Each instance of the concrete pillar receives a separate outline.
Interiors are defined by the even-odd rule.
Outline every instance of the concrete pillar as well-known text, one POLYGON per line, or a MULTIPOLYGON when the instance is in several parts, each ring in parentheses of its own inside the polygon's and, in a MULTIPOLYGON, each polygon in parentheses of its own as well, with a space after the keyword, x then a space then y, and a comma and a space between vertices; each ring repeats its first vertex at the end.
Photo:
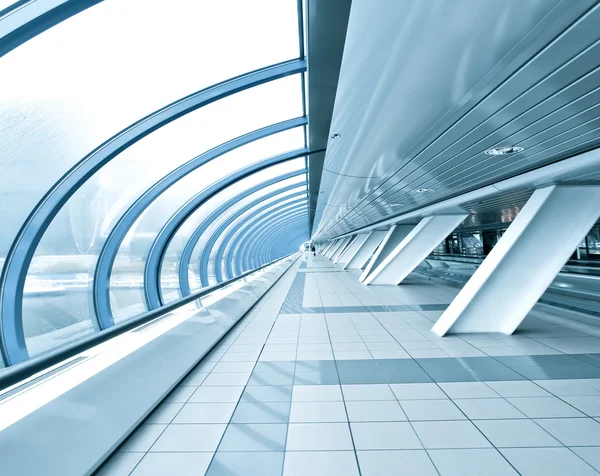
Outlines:
POLYGON ((376 252, 366 267, 359 279, 362 282, 366 284, 365 282, 373 270, 377 269, 378 267, 389 253, 411 232, 415 225, 405 225, 399 224, 391 227, 388 231, 376 252))
POLYGON ((338 259, 337 263, 344 265, 348 263, 349 261, 354 255, 358 249, 364 242, 368 236, 367 234, 359 234, 354 236, 352 242, 348 245, 343 253, 338 259))
POLYGON ((340 245, 334 253, 332 254, 331 259, 334 263, 336 262, 337 258, 341 255, 352 238, 351 236, 347 237, 344 237, 342 240, 340 245))
POLYGON ((347 253, 355 239, 356 239, 356 235, 352 236, 351 236, 349 240, 346 244, 341 252, 334 261, 335 264, 342 264, 346 262, 346 258, 348 255, 347 253))
POLYGON ((327 255, 327 259, 328 258, 332 260, 338 251, 342 246, 344 243, 344 238, 340 238, 335 245, 327 255))
POLYGON ((448 308, 432 328, 435 334, 442 336, 448 333, 481 333, 496 332, 511 335, 530 311, 567 261, 582 239, 589 231, 600 215, 600 186, 550 186, 536 191, 487 257, 448 308))
POLYGON ((362 269, 385 237, 387 233, 386 231, 372 231, 366 235, 359 235, 359 239, 363 242, 359 244, 357 249, 345 265, 343 269, 362 269))
POLYGON ((333 241, 331 246, 327 251, 325 254, 325 257, 329 259, 330 258, 332 253, 336 250, 340 243, 340 240, 338 239, 333 241))
POLYGON ((367 284, 375 284, 398 285, 462 222, 467 218, 468 213, 449 215, 436 215, 423 218, 401 241, 384 256, 363 282, 367 284))

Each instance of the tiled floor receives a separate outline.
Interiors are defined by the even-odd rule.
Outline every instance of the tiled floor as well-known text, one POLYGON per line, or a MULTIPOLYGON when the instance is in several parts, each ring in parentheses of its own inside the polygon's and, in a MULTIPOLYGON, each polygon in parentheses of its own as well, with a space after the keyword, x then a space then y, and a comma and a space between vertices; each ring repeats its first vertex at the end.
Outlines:
POLYGON ((362 286, 356 272, 344 272, 322 257, 294 266, 241 322, 128 439, 101 470, 100 475, 125 475, 292 476, 466 475, 582 476, 600 474, 600 339, 530 317, 514 336, 487 334, 437 337, 428 331, 457 293, 452 288, 415 280, 401 286, 362 286))

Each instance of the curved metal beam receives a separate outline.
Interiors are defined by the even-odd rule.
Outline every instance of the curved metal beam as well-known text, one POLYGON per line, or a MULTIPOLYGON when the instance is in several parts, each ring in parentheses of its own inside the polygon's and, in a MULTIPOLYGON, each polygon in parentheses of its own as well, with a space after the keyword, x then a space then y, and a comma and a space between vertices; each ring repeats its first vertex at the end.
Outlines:
POLYGON ((35 1, 20 0, 0 12, 0 58, 19 46, 50 28, 100 2, 103 0, 39 0, 35 1))
POLYGON ((236 259, 237 263, 241 262, 241 257, 244 257, 244 264, 247 268, 246 248, 248 243, 256 234, 261 233, 262 230, 267 229, 271 226, 279 219, 283 219, 294 214, 305 212, 304 208, 308 204, 303 203, 294 209, 290 209, 272 217, 267 217, 267 220, 260 219, 253 228, 254 229, 248 231, 242 239, 238 237, 239 243, 233 243, 237 245, 235 249, 237 250, 236 259))
MULTIPOLYGON (((291 242, 285 243, 283 238, 292 230, 297 230, 302 228, 301 216, 296 221, 284 224, 271 229, 258 236, 254 240, 258 245, 254 247, 250 246, 250 249, 257 249, 251 256, 250 262, 252 267, 257 262, 267 262, 280 253, 286 254, 289 250, 291 242), (266 232, 267 236, 264 236, 266 232)), ((301 234, 296 236, 295 239, 308 233, 308 223, 301 234)))
MULTIPOLYGON (((288 245, 281 240, 289 230, 290 223, 284 223, 272 226, 256 235, 248 245, 248 262, 251 266, 257 262, 263 262, 271 256, 286 249, 288 245)), ((299 216, 299 221, 294 223, 294 228, 298 229, 303 227, 299 216)))
MULTIPOLYGON (((252 215, 258 216, 267 213, 272 213, 278 210, 301 204, 302 202, 302 198, 290 201, 282 204, 270 203, 253 211, 250 220, 254 219, 252 215)), ((217 283, 223 281, 223 277, 221 267, 216 264, 218 263, 223 264, 223 247, 219 246, 214 260, 215 266, 215 279, 217 283)), ((214 235, 216 242, 219 237, 227 229, 227 225, 219 228, 214 235)), ((204 272, 207 277, 208 282, 208 261, 204 262, 199 262, 199 266, 205 267, 204 272)), ((214 243, 211 243, 211 248, 214 247, 214 243)), ((302 197, 302 191, 298 196, 302 197)), ((223 240, 222 244, 226 242, 223 240)))
POLYGON ((233 269, 232 263, 226 261, 223 257, 226 251, 228 259, 233 259, 233 250, 236 249, 237 242, 249 233, 254 233, 263 222, 270 217, 277 217, 284 213, 289 213, 293 206, 295 211, 302 204, 300 203, 293 203, 282 204, 274 208, 262 211, 238 228, 231 228, 224 237, 220 247, 217 252, 215 262, 221 263, 225 271, 225 275, 233 275, 232 269, 233 269))
POLYGON ((29 358, 24 335, 22 319, 23 290, 28 269, 38 244, 53 219, 67 201, 94 173, 120 153, 152 132, 182 116, 218 100, 257 85, 302 72, 306 70, 306 60, 300 59, 272 66, 225 81, 187 96, 149 115, 128 127, 102 144, 73 166, 44 196, 29 215, 16 237, 7 255, 0 279, 0 350, 7 364, 13 365, 29 358))
MULTIPOLYGON (((219 237, 227 227, 243 214, 252 209, 266 200, 283 192, 297 188, 303 184, 295 184, 273 192, 265 196, 260 197, 256 200, 239 209, 219 226, 211 235, 205 245, 199 258, 199 270, 200 280, 202 287, 208 286, 208 270, 209 258, 213 248, 219 237)), ((303 190, 285 197, 286 200, 303 196, 304 192, 303 190)), ((223 281, 220 269, 215 268, 215 279, 219 282, 223 281)), ((252 212, 257 213, 274 203, 270 203, 252 212)))
POLYGON ((234 247, 227 247, 231 240, 235 237, 234 244, 240 236, 257 223, 267 213, 272 213, 273 211, 282 209, 290 204, 269 204, 265 209, 237 227, 233 228, 227 233, 225 235, 218 249, 215 257, 215 261, 224 264, 225 268, 225 275, 232 275, 233 266, 229 260, 231 260, 231 253, 234 247), (272 207, 272 211, 268 209, 272 207), (226 252, 225 258, 223 257, 226 252))
POLYGON ((237 248, 239 241, 248 233, 253 232, 260 223, 270 216, 275 217, 272 213, 274 211, 279 211, 289 204, 283 204, 279 207, 274 209, 261 212, 236 228, 232 228, 225 236, 218 250, 215 259, 223 264, 225 277, 229 277, 239 274, 239 271, 235 271, 240 268, 233 255, 237 248))
MULTIPOLYGON (((263 182, 242 192, 231 199, 224 203, 209 215, 196 229, 190 237, 183 250, 180 260, 178 272, 179 276, 180 289, 183 296, 189 295, 190 291, 188 269, 193 251, 200 238, 213 222, 226 211, 233 207, 242 200, 256 192, 266 187, 280 182, 307 173, 306 168, 300 171, 288 173, 263 182)), ((265 200, 275 195, 292 189, 301 186, 304 182, 300 182, 278 190, 270 194, 261 197, 260 200, 265 200)), ((202 268, 200 268, 201 283, 205 283, 202 279, 202 268)), ((202 252, 204 256, 206 246, 202 252)))
POLYGON ((235 138, 199 155, 178 167, 156 182, 141 195, 125 212, 120 218, 111 231, 104 244, 98 258, 93 285, 94 308, 103 328, 109 327, 114 322, 110 305, 110 280, 114 263, 122 243, 131 227, 151 204, 163 193, 180 180, 200 167, 213 160, 240 147, 269 136, 304 125, 308 122, 304 116, 265 127, 235 138))
MULTIPOLYGON (((304 238, 308 232, 308 222, 306 225, 306 230, 303 230, 302 233, 296 235, 290 240, 285 245, 285 242, 280 240, 279 238, 275 239, 275 237, 269 242, 266 243, 270 246, 269 251, 272 255, 275 253, 279 253, 283 249, 288 249, 294 242, 300 238, 304 238)), ((281 228, 278 232, 282 232, 281 228)), ((303 241, 308 241, 307 239, 303 241)))
MULTIPOLYGON (((220 263, 225 270, 225 275, 229 274, 227 264, 223 258, 227 245, 234 236, 238 237, 254 229, 263 218, 269 216, 275 216, 274 213, 281 212, 285 212, 294 207, 302 206, 302 199, 281 203, 270 203, 253 212, 253 215, 238 227, 234 226, 229 226, 230 230, 224 236, 222 240, 215 256, 214 263, 220 263)), ((215 265, 216 270, 219 266, 215 265)), ((222 276, 222 272, 218 275, 222 276)))
POLYGON ((276 217, 267 222, 263 222, 263 226, 258 227, 251 235, 249 235, 239 247, 237 256, 239 257, 238 262, 244 262, 242 269, 251 269, 255 263, 266 259, 261 255, 264 242, 272 238, 271 237, 277 235, 284 226, 293 221, 297 221, 301 224, 301 219, 304 218, 307 211, 299 208, 296 212, 276 217))
POLYGON ((216 182, 191 198, 171 217, 159 232, 152 245, 146 262, 144 274, 144 293, 148 309, 155 309, 163 305, 160 281, 160 276, 162 265, 168 246, 177 232, 188 217, 210 199, 225 189, 239 181, 275 165, 302 157, 308 154, 308 148, 302 148, 275 156, 242 168, 216 182))

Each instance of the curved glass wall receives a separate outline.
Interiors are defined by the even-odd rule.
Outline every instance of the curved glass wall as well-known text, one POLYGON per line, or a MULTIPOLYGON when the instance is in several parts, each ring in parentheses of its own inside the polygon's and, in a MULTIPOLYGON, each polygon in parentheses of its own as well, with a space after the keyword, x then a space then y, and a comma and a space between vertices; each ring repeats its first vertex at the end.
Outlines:
POLYGON ((174 0, 167 3, 138 0, 106 0, 55 26, 0 58, 0 188, 2 195, 0 214, 3 218, 3 232, 0 238, 0 256, 4 256, 16 233, 27 215, 48 189, 74 164, 101 143, 142 117, 182 97, 223 80, 298 56, 297 11, 295 1, 274 0, 201 2, 174 0))
MULTIPOLYGON (((219 180, 243 168, 257 163, 266 158, 294 149, 303 147, 303 132, 301 128, 280 133, 254 142, 239 148, 208 163, 185 177, 159 197, 134 224, 120 247, 110 281, 111 295, 111 308, 117 321, 146 311, 143 285, 146 260, 153 243, 165 223, 188 201, 219 180)), ((199 207, 199 216, 206 216, 219 205, 218 196, 199 207)), ((168 255, 165 264, 169 269, 163 269, 166 275, 176 270, 177 256, 168 255)), ((186 243, 175 242, 176 250, 186 243)), ((176 289, 169 284, 170 289, 176 289)))
POLYGON ((234 262, 237 257, 237 247, 247 234, 253 233, 264 219, 271 217, 275 214, 280 215, 284 214, 291 209, 295 209, 301 202, 297 200, 289 200, 266 208, 262 208, 257 212, 249 211, 229 226, 223 234, 223 238, 219 246, 216 250, 214 261, 222 263, 225 280, 240 274, 242 271, 239 266, 234 266, 234 262))
MULTIPOLYGON (((105 0, 38 34, 0 58, 0 213, 4 223, 0 242, 0 270, 6 255, 29 227, 39 227, 41 239, 29 246, 24 285, 16 287, 14 308, 2 306, 2 332, 10 338, 3 340, 3 352, 13 363, 66 344, 147 310, 148 273, 159 278, 164 303, 180 298, 179 265, 184 247, 200 224, 215 211, 219 214, 191 248, 188 275, 192 292, 200 288, 198 258, 212 234, 240 209, 268 195, 263 204, 279 201, 298 190, 291 185, 304 183, 306 144, 302 73, 289 75, 284 68, 259 70, 303 55, 298 28, 299 2, 292 0, 194 2, 175 0, 167 4, 140 0, 105 0), (130 139, 93 169, 89 179, 67 182, 76 169, 129 129, 151 119, 162 107, 167 120, 130 139), (108 264, 110 313, 103 313, 95 292, 101 263, 108 264), (51 197, 59 206, 45 224, 30 217, 51 197), (198 97, 199 109, 169 112, 191 97, 198 97), (161 252, 160 270, 147 267, 155 248, 161 252), (290 177, 256 190, 261 183, 286 174, 290 177), (234 206, 223 208, 223 203, 244 195, 234 206), (166 236, 164 249, 155 247, 166 236), (58 186, 71 182, 70 189, 58 186)), ((219 236, 210 254, 212 260, 223 240, 219 236)), ((210 283, 216 280, 213 262, 210 283)), ((0 2, 0 10, 14 2, 0 2)), ((290 73, 304 70, 301 64, 290 73)), ((226 269, 221 262, 218 275, 226 269)))
POLYGON ((289 193, 284 196, 278 196, 256 205, 244 213, 238 218, 231 223, 220 233, 212 247, 203 251, 210 253, 210 256, 207 271, 210 282, 216 282, 216 274, 218 270, 221 279, 229 279, 235 276, 229 274, 225 265, 227 262, 222 252, 226 243, 226 237, 234 230, 241 229, 242 224, 253 221, 254 217, 259 217, 269 213, 276 207, 279 208, 284 207, 291 203, 306 203, 306 186, 293 188, 293 193, 289 193), (304 192, 304 195, 299 197, 297 192, 304 192))
MULTIPOLYGON (((282 200, 289 195, 296 193, 300 189, 305 190, 306 174, 300 174, 276 182, 270 185, 262 186, 270 180, 286 176, 290 173, 272 176, 283 166, 275 166, 272 170, 268 169, 257 173, 255 178, 251 176, 252 182, 256 182, 253 186, 243 190, 239 193, 257 186, 259 189, 239 199, 240 194, 236 194, 226 200, 224 194, 221 206, 226 205, 227 209, 221 213, 207 226, 204 221, 209 217, 199 215, 200 209, 188 220, 178 233, 182 236, 174 240, 170 247, 175 247, 177 243, 185 243, 176 251, 169 251, 168 255, 177 257, 177 267, 182 266, 180 260, 185 247, 192 246, 186 272, 191 293, 201 288, 199 259, 207 249, 207 244, 224 224, 250 204, 257 201, 261 203, 271 203, 277 200, 282 200), (201 234, 195 238, 195 243, 188 242, 199 230, 201 234), (197 229, 201 226, 205 226, 204 230, 197 229), (235 203, 229 204, 230 199, 235 203)), ((175 270, 167 278, 164 266, 161 275, 161 282, 165 283, 165 278, 176 280, 180 286, 178 274, 175 270)), ((209 282, 215 283, 214 276, 208 276, 209 282)), ((291 166, 304 165, 298 162, 291 166)), ((163 290, 163 300, 165 295, 163 290)))

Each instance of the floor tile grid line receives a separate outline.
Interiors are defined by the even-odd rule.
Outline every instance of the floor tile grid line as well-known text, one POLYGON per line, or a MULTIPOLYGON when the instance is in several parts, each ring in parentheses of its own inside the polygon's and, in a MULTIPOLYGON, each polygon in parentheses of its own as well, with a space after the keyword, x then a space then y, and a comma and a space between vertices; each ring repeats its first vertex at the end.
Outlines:
MULTIPOLYGON (((370 311, 366 310, 366 312, 369 312, 386 331, 387 332, 391 335, 391 334, 385 325, 370 311)), ((411 353, 411 349, 406 349, 398 340, 394 338, 394 339, 400 346, 404 351, 408 353, 408 355, 412 357, 411 353)), ((419 329, 415 327, 409 322, 407 322, 408 325, 421 335, 422 335, 427 338, 419 329)), ((373 297, 379 301, 382 306, 386 305, 381 303, 381 301, 376 297, 378 296, 373 295, 373 297)), ((394 296, 389 296, 391 297, 402 304, 407 305, 405 304, 395 298, 394 296)), ((349 289, 346 285, 346 290, 347 288, 350 293, 354 294, 351 289, 349 289)), ((357 297, 358 300, 362 302, 360 298, 361 297, 357 297)), ((368 290, 367 286, 364 287, 368 290)), ((420 312, 416 311, 417 312, 422 315, 420 312)), ((444 353, 447 355, 445 351, 444 353)), ((367 307, 369 306, 364 306, 367 307)))
MULTIPOLYGON (((342 395, 342 400, 344 404, 344 410, 346 415, 347 423, 348 427, 353 448, 354 455, 359 476, 362 476, 362 472, 357 452, 356 446, 349 415, 347 407, 346 402, 342 388, 341 381, 337 364, 335 357, 335 353, 332 354, 334 359, 336 371, 342 395)), ((331 340, 331 336, 326 316, 324 319, 330 344, 333 352, 333 346, 331 340)), ((320 291, 320 287, 318 283, 318 276, 317 278, 317 290, 319 293, 319 297, 322 306, 322 296, 320 291)))
MULTIPOLYGON (((484 349, 479 348, 466 341, 461 339, 463 343, 473 349, 475 349, 482 354, 482 358, 484 355, 488 357, 497 361, 502 365, 515 372, 525 378, 529 379, 527 376, 522 374, 519 370, 512 367, 508 366, 497 357, 502 357, 500 356, 487 354, 484 349)), ((583 361, 596 367, 600 368, 600 366, 596 365, 595 363, 588 360, 584 360, 582 356, 577 356, 576 354, 572 356, 577 358, 583 361)), ((396 338, 396 341, 401 348, 405 350, 408 354, 412 356, 411 349, 406 349, 396 338)), ((427 337, 417 328, 413 326, 408 322, 407 324, 417 332, 425 337, 427 337)), ((382 323, 377 319, 380 323, 382 327, 389 331, 384 323, 382 323)), ((562 355, 571 355, 558 351, 562 355)), ((372 312, 373 317, 378 318, 372 312)))
MULTIPOLYGON (((222 341, 229 334, 227 334, 193 367, 165 397, 147 416, 119 447, 123 447, 127 442, 138 430, 144 424, 151 418, 155 411, 157 409, 173 394, 182 386, 188 376, 194 372, 197 368, 205 362, 205 358, 210 357, 214 350, 220 346, 222 341)), ((133 474, 144 458, 151 450, 154 445, 177 417, 184 407, 189 401, 192 398, 193 392, 182 402, 181 408, 176 412, 174 414, 169 423, 165 424, 164 429, 158 434, 153 443, 147 450, 142 452, 144 455, 132 468, 129 474, 133 474)), ((109 463, 114 455, 118 454, 119 450, 118 448, 103 464, 109 463)), ((232 327, 232 330, 245 319, 246 315, 232 327)), ((260 306, 261 308, 264 304, 264 300, 260 306)), ((261 303, 262 299, 257 303, 257 304, 261 303)), ((231 345, 230 343, 227 347, 228 349, 231 345)), ((102 469, 101 465, 98 471, 102 469)), ((206 377, 202 380, 204 381, 206 377)), ((194 387, 199 387, 199 385, 194 387)))
MULTIPOLYGON (((420 313, 421 315, 419 307, 414 305, 406 304, 401 301, 395 296, 394 295, 389 293, 391 289, 385 286, 381 286, 381 287, 376 288, 393 299, 401 303, 410 307, 416 312, 420 313)), ((435 295, 431 295, 424 293, 420 291, 414 291, 418 294, 420 294, 427 297, 438 300, 438 299, 435 295)))
MULTIPOLYGON (((240 332, 241 333, 258 314, 258 311, 263 308, 265 304, 270 298, 277 283, 273 287, 272 286, 262 298, 249 310, 247 314, 240 319, 223 338, 227 337, 232 330, 237 326, 245 321, 244 325, 240 332), (257 312, 250 316, 249 313, 251 313, 256 306, 257 312), (246 317, 250 317, 250 319, 246 319, 246 317)), ((141 458, 131 470, 130 475, 134 473, 136 469, 142 462, 145 457, 167 429, 172 423, 190 400, 192 397, 193 391, 184 402, 180 409, 175 413, 169 424, 166 424, 164 429, 162 430, 148 450, 144 452, 144 457, 141 458)), ((180 383, 174 387, 172 391, 166 396, 163 402, 168 399, 168 396, 175 392, 181 386, 181 382, 184 382, 185 378, 195 370, 196 368, 204 363, 204 359, 210 356, 214 349, 213 347, 186 376, 182 378, 180 383)), ((216 452, 216 450, 211 457, 211 464, 216 452)), ((153 412, 151 412, 146 419, 150 418, 153 412)), ((132 436, 136 432, 139 427, 132 433, 132 436)), ((232 343, 227 348, 234 344, 232 343)), ((294 268, 290 268, 291 271, 294 268)), ((107 461, 110 461, 110 457, 107 461)), ((206 468, 210 468, 210 465, 206 468)), ((218 343, 215 347, 219 345, 218 343)), ((157 408, 161 405, 159 404, 157 408)), ((223 434, 224 437, 225 432, 223 434)))
MULTIPOLYGON (((515 471, 517 470, 489 439, 471 420, 458 405, 455 405, 464 416, 476 429, 503 458, 515 471)), ((429 451, 423 443, 411 420, 407 414, 407 420, 423 448, 436 471, 441 475, 440 471, 436 465, 429 451)), ((371 313, 373 317, 398 344, 401 345, 393 335, 389 331, 386 326, 384 326, 376 316, 371 313)), ((443 388, 432 378, 432 380, 450 401, 454 402, 443 388)), ((431 378, 428 372, 420 365, 416 359, 412 359, 427 375, 431 378)), ((397 400, 403 411, 404 411, 401 401, 397 400)), ((392 390, 388 382, 388 387, 392 390)))
MULTIPOLYGON (((425 451, 429 460, 433 466, 438 475, 442 475, 435 464, 430 454, 425 447, 421 438, 417 432, 412 422, 405 413, 401 403, 396 399, 402 411, 406 415, 406 420, 410 426, 420 444, 425 451)), ((397 343, 397 340, 391 335, 386 327, 382 325, 380 321, 371 313, 370 313, 375 319, 390 335, 397 343)), ((347 413, 346 401, 345 394, 341 394, 344 401, 344 405, 347 413)), ((386 384, 391 392, 395 396, 393 391, 388 382, 386 384)), ((352 430, 350 424, 350 418, 347 412, 348 421, 350 426, 351 436, 352 434, 352 430)), ((350 319, 356 331, 358 332, 353 320, 350 319)), ((359 471, 361 471, 359 461, 357 455, 357 462, 359 466, 359 471)), ((366 344, 360 333, 359 334, 366 347, 366 344)), ((347 288, 350 293, 352 291, 347 288)), ((357 454, 356 451, 356 446, 355 449, 355 454, 357 454)), ((370 353, 372 352, 367 347, 370 353)), ((337 361, 336 363, 336 370, 337 368, 337 361)), ((354 445, 354 438, 353 443, 354 445)), ((338 375, 339 378, 339 372, 338 375)))
MULTIPOLYGON (((487 436, 481 430, 464 412, 458 405, 456 405, 458 409, 465 417, 489 443, 514 470, 519 473, 517 470, 504 454, 504 453, 497 448, 487 436)), ((446 396, 450 401, 455 402, 439 384, 436 380, 432 378, 429 374, 426 369, 421 366, 417 359, 412 359, 432 380, 437 386, 446 396)), ((580 460, 584 462, 590 468, 595 471, 595 469, 586 461, 569 447, 565 445, 561 442, 557 440, 563 448, 566 448, 580 460)), ((372 316, 398 344, 402 347, 395 337, 390 333, 388 328, 372 313, 369 312, 372 316)), ((523 418, 534 422, 533 423, 537 426, 545 433, 554 439, 554 436, 552 435, 544 428, 535 421, 535 419, 527 418, 523 418)), ((425 447, 418 434, 415 430, 410 419, 407 419, 420 442, 425 449, 425 447)), ((428 456, 435 468, 439 474, 439 471, 430 455, 428 450, 426 448, 425 450, 428 456)), ((512 407, 519 411, 512 403, 502 396, 499 397, 502 399, 512 407)), ((573 408, 574 407, 566 402, 561 398, 549 392, 560 400, 567 404, 573 408)), ((505 365, 505 364, 494 358, 494 356, 489 356, 501 364, 510 369, 511 368, 505 365)), ((537 386, 543 390, 547 390, 531 381, 524 376, 527 380, 537 386)), ((412 326, 418 333, 422 333, 412 326)), ((400 406, 402 407, 400 400, 399 402, 400 406)), ((517 448, 524 448, 522 447, 514 447, 517 448)), ((491 417, 490 420, 494 420, 491 417)), ((504 446, 503 449, 507 449, 504 446)), ((515 370, 515 372, 520 373, 515 370)), ((590 416, 586 414, 586 416, 590 416)), ((362 341, 362 335, 361 338, 362 341)))
MULTIPOLYGON (((207 473, 210 471, 211 466, 227 432, 230 426, 242 398, 243 393, 247 387, 245 384, 244 388, 236 404, 218 444, 213 454, 210 462, 208 466, 207 473)), ((280 314, 281 313, 277 312, 274 319, 268 334, 265 339, 260 352, 255 361, 252 371, 250 375, 254 372, 259 361, 265 345, 275 325, 280 314)), ((287 272, 297 273, 298 267, 294 266, 295 267, 290 268, 287 272)), ((282 301, 279 307, 280 311, 283 306, 288 293, 282 301)), ((275 287, 280 281, 274 285, 269 291, 275 288, 275 287)), ((286 441, 287 439, 287 433, 290 429, 286 430, 286 441)), ((282 464, 282 475, 283 473, 283 467, 285 460, 282 464)), ((290 286, 290 289, 293 284, 293 280, 290 286)), ((291 399, 290 401, 290 408, 291 406, 291 399)), ((285 451, 284 453, 284 460, 285 458, 285 451)), ((289 426, 289 420, 288 423, 289 426)))
MULTIPOLYGON (((497 360, 498 355, 493 355, 487 353, 485 347, 481 348, 474 345, 470 342, 464 339, 460 336, 457 337, 466 345, 486 355, 487 356, 497 360)), ((534 340, 541 345, 550 348, 563 355, 571 355, 554 348, 549 345, 542 343, 538 341, 531 337, 532 342, 534 340)), ((506 346, 514 349, 519 352, 521 352, 519 349, 497 339, 493 336, 487 336, 486 334, 486 338, 497 340, 502 343, 506 346)), ((420 334, 429 339, 429 336, 423 333, 419 328, 415 327, 409 322, 407 324, 420 334)), ((398 343, 408 354, 412 356, 411 353, 411 349, 406 349, 402 344, 398 342, 398 343)), ((592 362, 584 361, 587 363, 595 366, 600 368, 600 365, 597 365, 592 362)), ((573 357, 578 358, 579 361, 584 359, 579 358, 577 354, 572 354, 573 357)), ((387 329, 387 328, 384 324, 380 322, 383 327, 387 329)), ((522 375, 518 370, 514 370, 518 373, 522 375)), ((366 310, 366 312, 370 312, 373 316, 372 312, 366 310)), ((439 350, 444 351, 444 348, 439 350)), ((422 315, 418 310, 417 312, 422 315)), ((376 299, 378 297, 374 296, 376 299)), ((392 296, 392 298, 397 299, 392 296)), ((500 363, 504 365, 501 361, 500 363)), ((350 288, 345 287, 348 289, 350 288)), ((515 369, 510 368, 513 370, 515 369)), ((351 290, 348 291, 351 292, 351 290)), ((400 302, 402 301, 397 301, 400 302)), ((369 306, 364 306, 367 307, 369 306)))
MULTIPOLYGON (((457 404, 456 406, 458 409, 464 416, 490 444, 515 471, 517 470, 512 464, 498 449, 486 435, 482 432, 478 426, 474 424, 471 420, 457 404)), ((421 444, 425 450, 432 464, 438 473, 441 474, 429 452, 423 443, 411 420, 407 416, 407 420, 411 426, 412 429, 421 444)), ((393 335, 391 334, 386 326, 382 324, 380 320, 372 313, 369 314, 381 325, 394 341, 401 345, 393 335)), ((453 402, 453 400, 441 386, 432 378, 432 380, 448 399, 453 402)), ((416 359, 412 359, 425 373, 431 377, 424 367, 422 367, 416 359)), ((402 403, 398 401, 398 402, 402 408, 402 403)))
MULTIPOLYGON (((291 410, 294 399, 293 400, 293 395, 295 379, 298 357, 298 351, 302 321, 302 317, 300 317, 298 327, 296 338, 296 359, 294 363, 294 377, 292 381, 292 393, 289 404, 290 404, 290 410, 287 423, 286 424, 286 434, 284 444, 284 450, 282 466, 282 475, 286 474, 285 473, 285 467, 287 452, 288 439, 290 431, 291 410)), ((302 292, 301 301, 303 298, 305 288, 305 280, 304 280, 302 292)), ((278 314, 278 318, 284 318, 282 314, 278 314)))
MULTIPOLYGON (((539 345, 542 345, 562 354, 570 355, 551 345, 547 342, 540 342, 540 337, 532 336, 526 338, 539 345)), ((486 334, 486 337, 492 339, 497 340, 507 346, 514 349, 519 352, 523 352, 519 348, 512 346, 509 342, 501 341, 494 336, 486 334)), ((476 346, 458 336, 462 341, 467 343, 471 345, 478 350, 494 358, 494 356, 489 354, 485 350, 485 348, 480 348, 476 346)), ((389 289, 385 287, 381 287, 381 291, 399 302, 403 302, 389 292, 389 289)), ((426 318, 428 317, 421 313, 421 309, 415 308, 414 310, 421 315, 426 318)), ((575 356, 576 354, 572 354, 575 356)))

